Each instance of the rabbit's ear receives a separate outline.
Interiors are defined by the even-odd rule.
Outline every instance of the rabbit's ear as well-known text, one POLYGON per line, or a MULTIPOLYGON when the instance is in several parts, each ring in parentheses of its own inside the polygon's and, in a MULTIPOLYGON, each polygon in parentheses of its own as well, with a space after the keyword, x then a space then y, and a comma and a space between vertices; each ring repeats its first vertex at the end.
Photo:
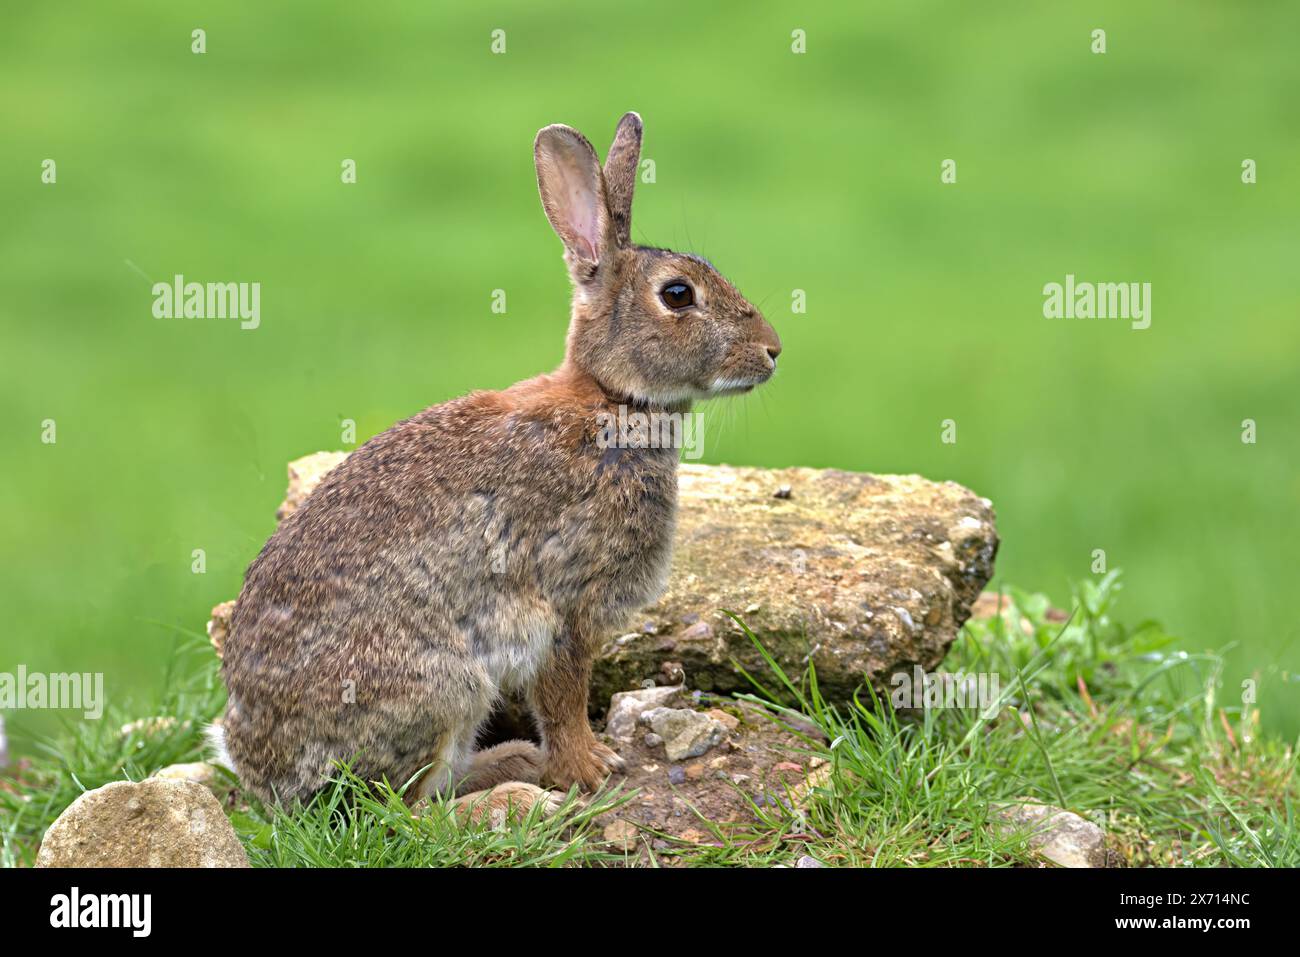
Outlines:
POLYGON ((604 176, 608 197, 609 210, 613 220, 615 237, 619 244, 625 246, 630 245, 631 214, 634 188, 640 157, 643 125, 640 116, 634 112, 628 112, 620 120, 604 166, 604 176))
POLYGON ((569 127, 557 124, 543 128, 537 135, 534 150, 539 190, 547 217, 564 244, 572 273, 578 281, 593 279, 597 267, 605 256, 612 238, 610 219, 601 169, 593 147, 581 133, 569 127))

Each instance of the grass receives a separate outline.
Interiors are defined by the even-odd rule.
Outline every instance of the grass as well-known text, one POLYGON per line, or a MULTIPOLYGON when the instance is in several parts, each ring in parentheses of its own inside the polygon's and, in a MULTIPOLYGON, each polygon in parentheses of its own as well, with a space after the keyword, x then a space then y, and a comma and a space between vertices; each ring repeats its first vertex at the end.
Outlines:
MULTIPOLYGON (((994 708, 925 710, 917 718, 898 713, 870 691, 850 703, 831 704, 820 696, 814 672, 789 676, 769 660, 769 674, 754 676, 757 694, 740 697, 776 704, 777 719, 796 731, 811 721, 824 737, 802 734, 808 752, 823 762, 816 784, 804 796, 752 807, 756 820, 748 832, 724 831, 701 818, 699 844, 660 840, 647 863, 729 867, 789 864, 805 854, 831 866, 1009 866, 1037 864, 1022 834, 1004 832, 991 817, 999 804, 1027 799, 1063 806, 1106 828, 1115 851, 1131 866, 1299 867, 1297 745, 1262 732, 1259 710, 1226 694, 1221 653, 1187 654, 1154 622, 1123 626, 1112 614, 1121 581, 1115 573, 1077 586, 1067 622, 1053 620, 1046 597, 1008 589, 1006 615, 968 623, 944 664, 949 673, 997 673, 1002 680, 994 708)), ((233 822, 255 866, 614 866, 636 863, 604 841, 593 819, 632 797, 613 788, 585 802, 570 794, 559 814, 499 828, 457 824, 442 804, 413 815, 396 789, 383 782, 372 788, 342 767, 333 784, 309 806, 289 811, 230 801, 233 822)), ((119 732, 135 712, 71 726, 12 778, 0 780, 0 864, 29 866, 42 831, 83 790, 117 779, 140 779, 164 765, 201 758, 201 725, 219 711, 222 693, 211 656, 197 648, 180 655, 167 693, 145 715, 167 715, 166 727, 119 732)))
POLYGON ((343 767, 330 787, 307 807, 290 813, 262 807, 236 812, 231 818, 247 848, 254 867, 492 867, 524 865, 534 867, 585 866, 617 863, 625 857, 601 843, 591 824, 596 816, 621 806, 627 799, 613 788, 588 801, 571 792, 556 813, 546 818, 535 809, 511 826, 495 829, 484 823, 460 823, 445 798, 414 814, 401 797, 405 787, 396 789, 382 782, 372 787, 343 767))

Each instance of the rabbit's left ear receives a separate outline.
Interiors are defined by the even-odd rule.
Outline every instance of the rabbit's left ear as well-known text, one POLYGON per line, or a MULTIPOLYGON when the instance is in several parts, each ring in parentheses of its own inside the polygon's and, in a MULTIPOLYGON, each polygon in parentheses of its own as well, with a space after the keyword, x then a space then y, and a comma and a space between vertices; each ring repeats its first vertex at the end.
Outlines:
POLYGON ((622 246, 630 245, 631 214, 634 188, 640 157, 643 127, 641 119, 636 112, 628 112, 620 120, 604 166, 604 176, 616 240, 622 246))
POLYGON ((592 279, 600 262, 606 257, 612 238, 606 194, 601 168, 593 148, 582 134, 567 126, 556 124, 541 129, 535 141, 534 152, 539 191, 547 217, 564 244, 572 276, 580 282, 592 279))

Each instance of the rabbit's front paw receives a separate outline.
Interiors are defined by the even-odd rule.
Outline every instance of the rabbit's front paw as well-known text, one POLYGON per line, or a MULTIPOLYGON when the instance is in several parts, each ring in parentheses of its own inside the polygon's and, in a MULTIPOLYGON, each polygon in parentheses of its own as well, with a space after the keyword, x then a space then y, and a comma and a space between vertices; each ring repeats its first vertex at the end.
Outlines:
POLYGON ((626 762, 612 749, 591 737, 575 747, 556 750, 548 755, 543 780, 561 788, 568 788, 576 784, 583 791, 596 791, 612 772, 621 771, 626 767, 626 762))

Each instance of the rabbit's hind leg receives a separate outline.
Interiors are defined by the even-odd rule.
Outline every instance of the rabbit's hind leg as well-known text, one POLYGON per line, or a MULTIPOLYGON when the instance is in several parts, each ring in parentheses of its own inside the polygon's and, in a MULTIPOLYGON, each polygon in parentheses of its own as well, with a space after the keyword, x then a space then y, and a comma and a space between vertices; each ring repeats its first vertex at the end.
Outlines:
POLYGON ((477 822, 488 821, 494 829, 502 827, 509 821, 519 821, 526 817, 535 807, 539 807, 543 816, 548 816, 556 812, 563 803, 564 796, 527 782, 513 781, 464 795, 455 799, 454 806, 457 819, 463 823, 469 821, 477 822))
POLYGON ((488 789, 500 784, 513 783, 524 783, 535 785, 539 783, 544 760, 541 750, 532 742, 524 740, 512 740, 475 752, 457 785, 457 793, 463 795, 488 789))

